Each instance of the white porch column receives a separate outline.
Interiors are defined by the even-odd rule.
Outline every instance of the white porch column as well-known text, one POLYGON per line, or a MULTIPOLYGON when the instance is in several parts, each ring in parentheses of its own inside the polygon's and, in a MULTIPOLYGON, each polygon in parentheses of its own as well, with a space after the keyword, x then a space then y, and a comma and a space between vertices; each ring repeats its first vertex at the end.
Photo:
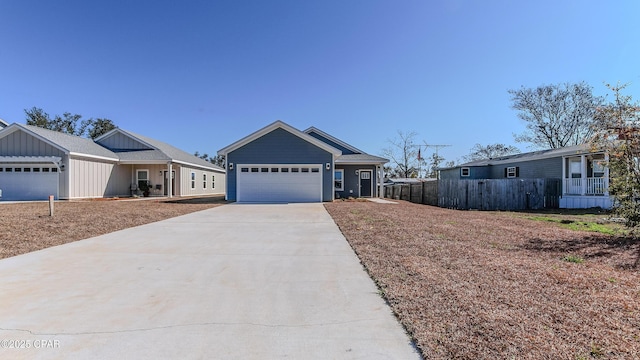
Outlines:
POLYGON ((378 190, 379 188, 378 197, 380 198, 384 198, 384 168, 381 164, 379 167, 378 176, 378 190))
POLYGON ((605 196, 609 196, 609 190, 608 192, 609 184, 609 154, 607 153, 605 153, 605 159, 604 176, 605 190, 604 194, 605 196))
POLYGON ((173 194, 173 182, 174 180, 172 174, 172 163, 170 162, 168 162, 167 167, 168 165, 168 169, 167 178, 168 176, 167 182, 168 186, 167 193, 169 198, 172 198, 173 194))
POLYGON ((585 155, 581 155, 581 195, 585 195, 586 194, 587 180, 587 164, 586 157, 585 155))
POLYGON ((564 157, 562 159, 562 180, 561 185, 562 187, 561 194, 564 195, 567 193, 566 184, 567 182, 566 177, 567 163, 567 159, 568 158, 564 157))

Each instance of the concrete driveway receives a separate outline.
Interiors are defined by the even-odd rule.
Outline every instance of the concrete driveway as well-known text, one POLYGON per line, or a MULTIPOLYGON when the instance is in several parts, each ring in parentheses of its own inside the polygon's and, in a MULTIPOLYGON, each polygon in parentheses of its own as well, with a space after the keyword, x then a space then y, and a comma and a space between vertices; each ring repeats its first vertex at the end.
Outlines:
POLYGON ((265 359, 280 358, 303 359, 419 359, 418 355, 339 230, 321 204, 244 205, 232 204, 7 259, 0 261, 0 358, 159 359, 265 359))

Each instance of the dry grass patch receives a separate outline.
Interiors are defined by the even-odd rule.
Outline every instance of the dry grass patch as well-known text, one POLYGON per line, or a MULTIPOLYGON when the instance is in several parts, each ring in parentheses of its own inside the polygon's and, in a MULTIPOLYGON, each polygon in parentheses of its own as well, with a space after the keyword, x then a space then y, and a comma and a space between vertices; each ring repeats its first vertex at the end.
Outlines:
POLYGON ((218 206, 224 203, 224 199, 220 197, 176 199, 170 201, 164 200, 112 200, 60 201, 55 203, 54 217, 49 216, 49 202, 40 202, 0 204, 0 259, 26 253, 123 229, 166 219, 177 216, 218 206))
POLYGON ((636 267, 640 251, 638 241, 617 238, 599 233, 574 231, 562 228, 557 223, 536 221, 504 212, 459 211, 402 202, 396 205, 355 202, 335 202, 326 207, 404 325, 413 337, 426 358, 502 359, 507 358, 559 358, 563 359, 608 358, 640 358, 640 273, 636 267))

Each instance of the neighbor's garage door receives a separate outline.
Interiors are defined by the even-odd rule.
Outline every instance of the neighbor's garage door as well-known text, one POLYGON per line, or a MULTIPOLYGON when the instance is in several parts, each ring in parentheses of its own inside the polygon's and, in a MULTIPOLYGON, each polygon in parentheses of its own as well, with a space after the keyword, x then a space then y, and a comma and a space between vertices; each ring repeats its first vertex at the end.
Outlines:
POLYGON ((321 165, 239 165, 237 176, 237 202, 322 202, 322 178, 321 165))
POLYGON ((0 164, 1 171, 0 172, 0 190, 2 190, 2 201, 39 200, 47 200, 50 195, 54 195, 57 200, 58 196, 58 183, 59 175, 57 167, 49 165, 31 165, 0 164))

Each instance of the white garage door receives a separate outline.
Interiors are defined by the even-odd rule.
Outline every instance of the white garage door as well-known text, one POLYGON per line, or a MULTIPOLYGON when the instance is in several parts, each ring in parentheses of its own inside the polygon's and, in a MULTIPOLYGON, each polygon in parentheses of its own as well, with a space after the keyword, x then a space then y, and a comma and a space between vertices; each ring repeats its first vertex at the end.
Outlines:
POLYGON ((237 202, 322 202, 322 165, 264 165, 237 165, 237 202))
POLYGON ((57 200, 58 197, 58 183, 59 175, 57 167, 50 165, 43 165, 27 164, 23 165, 13 164, 0 164, 0 189, 2 193, 1 201, 38 200, 47 200, 50 195, 54 195, 57 200))

